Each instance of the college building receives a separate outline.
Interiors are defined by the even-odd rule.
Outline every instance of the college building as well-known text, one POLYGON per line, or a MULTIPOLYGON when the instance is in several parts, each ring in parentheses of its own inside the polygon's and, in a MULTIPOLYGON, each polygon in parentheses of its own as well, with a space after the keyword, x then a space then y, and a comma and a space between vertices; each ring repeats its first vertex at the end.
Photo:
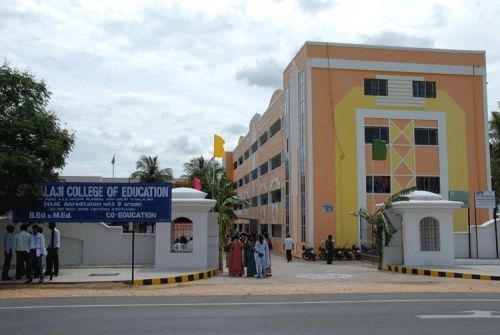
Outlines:
MULTIPOLYGON (((238 220, 234 223, 237 230, 267 232, 279 243, 289 233, 296 242, 298 255, 302 244, 316 248, 332 233, 337 246, 360 245, 369 238, 365 224, 351 213, 361 208, 373 211, 392 194, 410 186, 438 194, 448 200, 450 191, 471 192, 491 189, 486 100, 486 67, 484 51, 449 50, 306 42, 283 71, 283 88, 275 91, 265 112, 254 116, 250 121, 248 133, 242 136, 232 152, 226 152, 225 161, 226 171, 236 184, 239 197, 247 202, 237 210, 238 220), (376 139, 384 141, 388 153, 383 160, 372 160, 372 142, 376 139)), ((454 232, 467 231, 469 217, 472 224, 486 222, 491 215, 488 209, 475 209, 472 198, 469 203, 471 216, 464 207, 453 216, 454 232)))

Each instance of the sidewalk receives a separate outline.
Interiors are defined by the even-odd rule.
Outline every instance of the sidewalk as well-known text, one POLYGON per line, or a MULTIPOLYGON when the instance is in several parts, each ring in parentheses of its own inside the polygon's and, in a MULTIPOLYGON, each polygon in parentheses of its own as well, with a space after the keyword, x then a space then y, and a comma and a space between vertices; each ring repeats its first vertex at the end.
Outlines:
POLYGON ((391 272, 402 273, 410 275, 427 276, 463 279, 486 280, 500 281, 500 259, 455 259, 455 266, 427 266, 409 267, 398 265, 387 265, 386 270, 391 272))
MULTIPOLYGON (((339 282, 359 283, 382 282, 428 281, 430 277, 424 277, 424 271, 431 273, 445 272, 449 275, 433 275, 435 277, 477 279, 465 276, 461 277, 448 273, 476 274, 483 279, 488 276, 500 281, 500 260, 457 260, 455 266, 449 267, 418 267, 420 272, 413 268, 397 266, 398 271, 394 271, 395 265, 391 267, 391 272, 377 270, 375 265, 358 261, 334 261, 332 265, 328 265, 323 261, 306 261, 295 258, 293 262, 287 263, 283 254, 272 254, 272 276, 263 280, 252 277, 237 278, 228 276, 226 267, 221 275, 216 269, 160 269, 145 265, 136 266, 134 273, 134 285, 151 285, 181 283, 200 280, 206 285, 229 284, 235 285, 246 284, 291 284, 332 281, 339 282), (406 276, 413 273, 421 276, 406 276), (209 278, 212 280, 201 280, 209 278)), ((62 267, 58 277, 53 277, 52 281, 45 277, 46 283, 60 284, 83 283, 116 283, 131 282, 131 266, 122 266, 98 267, 62 267)), ((21 284, 26 280, 0 281, 0 285, 21 284)), ((14 269, 11 267, 10 275, 14 276, 14 269)))

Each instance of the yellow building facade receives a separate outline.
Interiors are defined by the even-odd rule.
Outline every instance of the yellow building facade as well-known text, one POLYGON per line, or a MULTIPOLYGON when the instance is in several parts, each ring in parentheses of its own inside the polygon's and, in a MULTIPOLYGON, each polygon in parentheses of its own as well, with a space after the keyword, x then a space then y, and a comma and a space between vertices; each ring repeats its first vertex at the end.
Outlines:
MULTIPOLYGON (((297 255, 301 244, 316 247, 332 233, 338 247, 364 243, 367 237, 361 221, 349 213, 361 208, 372 211, 391 194, 410 186, 440 194, 446 200, 450 191, 491 190, 487 130, 485 53, 481 51, 422 49, 306 42, 283 72, 283 88, 275 93, 268 109, 263 115, 253 119, 247 135, 243 136, 232 154, 232 162, 227 164, 234 174, 240 197, 249 200, 249 207, 239 211, 241 217, 253 222, 259 231, 272 231, 274 237, 281 240, 288 232, 298 244, 297 255), (385 160, 372 160, 372 142, 375 138, 386 142, 387 156, 385 160), (280 131, 273 130, 273 147, 266 149, 258 140, 278 119, 281 125, 280 131), (271 170, 261 175, 255 168, 279 155, 280 159, 275 158, 271 170), (279 202, 270 202, 271 197, 280 188, 279 202), (268 193, 269 200, 260 201, 263 193, 268 193), (248 149, 248 158, 238 162, 248 149), (248 183, 244 183, 248 173, 248 183)), ((454 218, 455 231, 466 231, 468 218, 467 209, 457 211, 454 218)), ((477 209, 477 215, 470 218, 472 224, 486 221, 490 214, 487 209, 477 209)))

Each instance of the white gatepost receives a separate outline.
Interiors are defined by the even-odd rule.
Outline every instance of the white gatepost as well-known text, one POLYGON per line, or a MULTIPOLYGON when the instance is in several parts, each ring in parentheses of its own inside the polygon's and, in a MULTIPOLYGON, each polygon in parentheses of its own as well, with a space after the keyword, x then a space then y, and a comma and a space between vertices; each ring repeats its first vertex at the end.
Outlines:
POLYGON ((454 265, 454 249, 453 212, 462 206, 463 202, 443 200, 440 195, 424 191, 415 191, 408 195, 409 201, 394 202, 388 211, 398 232, 393 238, 388 247, 384 248, 384 264, 403 264, 407 266, 419 266, 423 265, 446 266, 454 265))
POLYGON ((157 223, 155 235, 155 268, 215 268, 218 263, 218 237, 217 215, 209 212, 215 205, 216 201, 212 199, 205 199, 206 193, 190 188, 174 188, 172 191, 172 205, 171 222, 165 223, 157 223), (184 225, 188 222, 192 223, 191 235, 192 239, 188 246, 176 247, 175 244, 176 233, 175 224, 176 221, 182 221, 184 225))

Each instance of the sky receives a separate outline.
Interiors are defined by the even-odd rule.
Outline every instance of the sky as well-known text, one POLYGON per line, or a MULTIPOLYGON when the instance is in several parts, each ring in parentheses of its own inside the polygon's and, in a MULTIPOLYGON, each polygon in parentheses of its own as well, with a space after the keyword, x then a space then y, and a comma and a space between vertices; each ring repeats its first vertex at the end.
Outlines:
POLYGON ((72 1, 66 0, 0 0, 0 59, 13 67, 28 71, 46 82, 52 94, 49 108, 57 114, 63 127, 76 133, 76 143, 61 174, 68 175, 112 177, 112 156, 116 156, 115 177, 128 177, 136 168, 135 164, 141 155, 157 156, 162 168, 173 168, 175 178, 184 175, 183 164, 195 157, 211 158, 213 149, 213 135, 218 134, 226 140, 225 149, 229 151, 235 148, 240 136, 247 134, 250 120, 256 113, 263 114, 266 110, 273 92, 282 87, 282 72, 306 41, 346 43, 486 51, 488 91, 488 111, 499 110, 500 90, 500 0, 451 1, 295 0, 210 1, 90 0, 72 1))

